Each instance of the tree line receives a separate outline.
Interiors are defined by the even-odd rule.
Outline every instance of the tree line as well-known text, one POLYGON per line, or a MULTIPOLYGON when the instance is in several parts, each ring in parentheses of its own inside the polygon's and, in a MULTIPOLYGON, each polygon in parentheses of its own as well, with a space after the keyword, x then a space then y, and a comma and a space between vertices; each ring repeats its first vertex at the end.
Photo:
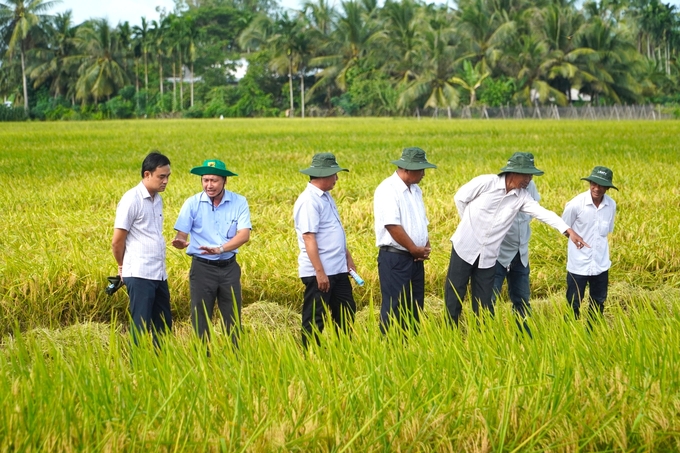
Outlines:
POLYGON ((596 105, 655 103, 674 105, 680 101, 679 79, 680 17, 675 6, 656 0, 588 0, 581 4, 571 0, 461 0, 452 4, 429 4, 419 0, 387 0, 380 6, 377 0, 345 0, 335 4, 327 0, 308 0, 297 10, 283 9, 273 0, 177 0, 173 12, 161 11, 156 19, 141 18, 138 26, 123 22, 115 26, 100 18, 74 24, 72 12, 50 14, 58 0, 0 0, 0 95, 5 102, 0 111, 0 119, 85 119, 89 118, 307 116, 311 114, 358 115, 401 115, 419 108, 452 108, 479 105, 592 103, 596 105), (237 67, 247 61, 245 74, 237 79, 237 67))

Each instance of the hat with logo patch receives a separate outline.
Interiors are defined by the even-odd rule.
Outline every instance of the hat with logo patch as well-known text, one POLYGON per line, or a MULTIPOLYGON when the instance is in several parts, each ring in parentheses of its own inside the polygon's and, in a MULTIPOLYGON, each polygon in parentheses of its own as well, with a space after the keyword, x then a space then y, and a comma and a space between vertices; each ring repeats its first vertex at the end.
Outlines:
POLYGON ((231 176, 239 176, 226 168, 225 163, 219 160, 214 159, 210 159, 204 161, 202 166, 191 168, 190 173, 202 176, 207 175, 215 175, 224 177, 231 176))
POLYGON ((397 160, 391 161, 391 163, 396 165, 401 168, 408 170, 423 170, 429 168, 437 168, 437 166, 427 161, 425 151, 418 147, 410 147, 403 149, 401 158, 397 160))
POLYGON ((533 154, 526 152, 515 152, 507 162, 506 166, 501 169, 500 176, 504 173, 512 173, 527 174, 539 176, 544 174, 544 172, 536 168, 534 164, 534 158, 533 154))
POLYGON ((613 178, 613 171, 607 167, 601 166, 596 166, 588 177, 580 178, 583 180, 589 181, 604 187, 610 187, 618 190, 618 188, 614 186, 612 182, 613 178))
POLYGON ((299 171, 302 173, 314 177, 322 177, 320 178, 331 176, 341 171, 349 171, 348 169, 340 167, 335 157, 332 153, 318 153, 313 156, 311 165, 307 168, 299 171))

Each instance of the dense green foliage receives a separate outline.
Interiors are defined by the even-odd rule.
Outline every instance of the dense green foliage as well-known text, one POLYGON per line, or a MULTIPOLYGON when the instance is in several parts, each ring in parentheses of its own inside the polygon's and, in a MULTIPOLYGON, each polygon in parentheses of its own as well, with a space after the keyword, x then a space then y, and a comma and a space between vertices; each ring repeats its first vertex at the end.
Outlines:
POLYGON ((157 19, 141 18, 139 25, 111 24, 101 18, 75 24, 70 12, 49 16, 53 2, 46 0, 0 0, 0 96, 26 108, 34 119, 92 119, 145 117, 226 117, 332 115, 404 115, 423 108, 453 108, 464 105, 551 104, 583 103, 607 104, 660 103, 676 106, 680 100, 679 83, 680 17, 675 6, 656 0, 590 0, 583 2, 549 0, 529 1, 461 0, 448 5, 428 4, 422 0, 388 0, 383 6, 372 0, 347 0, 334 5, 326 0, 306 0, 298 11, 284 10, 267 0, 177 0, 174 12, 162 11, 157 19), (235 70, 247 60, 247 75, 237 80, 235 70))

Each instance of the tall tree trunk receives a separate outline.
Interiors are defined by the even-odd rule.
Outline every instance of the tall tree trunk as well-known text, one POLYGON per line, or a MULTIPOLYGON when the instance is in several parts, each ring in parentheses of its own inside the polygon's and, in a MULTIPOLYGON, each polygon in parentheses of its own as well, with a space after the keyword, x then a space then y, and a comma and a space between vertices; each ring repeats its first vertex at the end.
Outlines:
POLYGON ((163 88, 163 75, 162 60, 162 56, 159 55, 159 74, 160 92, 160 96, 162 97, 164 93, 163 88))
POLYGON ((177 82, 176 73, 175 68, 176 70, 176 64, 174 60, 173 60, 172 64, 173 82, 173 98, 172 111, 174 112, 176 111, 177 97, 177 82))
POLYGON ((28 96, 27 89, 27 81, 25 71, 25 57, 23 48, 23 44, 22 42, 20 53, 21 58, 22 80, 23 84, 24 106, 26 111, 28 112, 29 108, 28 96))
POLYGON ((301 97, 300 101, 301 107, 301 117, 305 119, 305 94, 304 75, 304 71, 302 71, 300 75, 300 80, 301 92, 300 97, 301 97))
POLYGON ((194 105, 194 65, 192 61, 191 66, 191 77, 190 81, 191 101, 191 107, 195 106, 194 105))
POLYGON ((144 52, 145 78, 145 82, 146 100, 147 105, 148 103, 148 54, 146 50, 144 52))
POLYGON ((184 92, 183 88, 184 82, 184 71, 183 64, 181 56, 181 52, 180 51, 179 58, 179 75, 180 81, 179 79, 180 85, 180 106, 179 110, 182 111, 184 110, 184 98, 183 94, 184 92))
POLYGON ((292 62, 289 61, 289 71, 288 75, 289 79, 289 90, 290 108, 289 113, 290 111, 290 118, 294 117, 294 106, 293 93, 292 72, 292 62))

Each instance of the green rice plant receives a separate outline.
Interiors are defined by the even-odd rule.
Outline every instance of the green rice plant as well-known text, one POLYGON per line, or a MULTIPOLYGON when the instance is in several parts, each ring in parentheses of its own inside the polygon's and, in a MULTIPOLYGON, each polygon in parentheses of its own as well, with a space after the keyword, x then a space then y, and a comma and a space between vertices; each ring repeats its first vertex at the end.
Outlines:
MULTIPOLYGON (((459 221, 452 197, 460 186, 479 174, 498 172, 513 151, 532 151, 545 175, 536 178, 543 205, 560 214, 565 203, 588 186, 581 179, 597 164, 613 167, 619 192, 611 193, 619 205, 615 231, 610 239, 613 263, 611 283, 629 288, 619 296, 613 294, 610 301, 633 303, 651 290, 678 288, 680 236, 676 226, 680 221, 676 138, 680 127, 677 122, 479 121, 344 118, 338 119, 73 122, 65 123, 5 123, 0 131, 0 179, 5 195, 0 201, 0 218, 4 227, 0 240, 0 331, 10 333, 16 324, 22 329, 65 326, 84 321, 106 322, 126 319, 127 298, 123 290, 109 298, 103 292, 107 276, 116 272, 110 246, 116 204, 124 192, 139 182, 142 157, 155 148, 171 157, 173 174, 165 194, 165 236, 169 242, 174 234, 172 227, 184 200, 201 189, 199 179, 188 171, 207 158, 221 158, 240 175, 229 179, 227 187, 248 197, 254 226, 251 241, 240 250, 245 304, 276 303, 297 311, 301 303, 301 286, 296 269, 297 244, 293 228, 292 205, 308 180, 297 170, 307 167, 314 152, 333 151, 342 165, 349 168, 333 191, 359 272, 368 283, 354 292, 361 307, 379 294, 371 199, 376 186, 396 169, 391 163, 405 146, 421 146, 438 168, 428 171, 422 183, 430 224, 431 258, 426 265, 427 300, 440 301, 451 248, 450 239, 459 221)), ((546 226, 535 221, 530 246, 533 296, 542 299, 565 290, 566 240, 546 226)), ((188 319, 188 256, 169 246, 167 263, 175 319, 188 319)))

